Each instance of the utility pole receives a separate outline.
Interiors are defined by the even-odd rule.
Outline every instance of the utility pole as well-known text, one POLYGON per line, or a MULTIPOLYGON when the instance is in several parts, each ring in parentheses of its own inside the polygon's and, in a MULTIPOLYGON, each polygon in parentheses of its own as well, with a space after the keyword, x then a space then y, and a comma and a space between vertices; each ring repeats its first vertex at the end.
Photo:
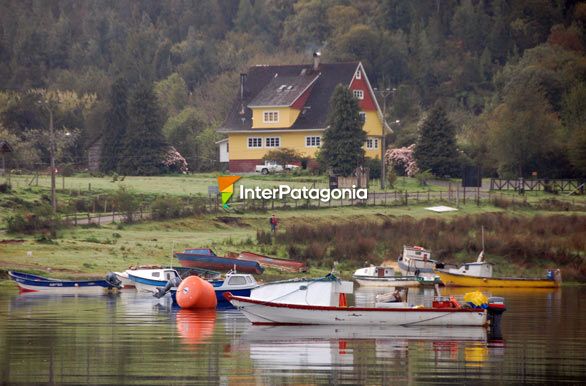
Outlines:
POLYGON ((49 106, 45 105, 43 106, 48 110, 49 116, 49 124, 50 146, 50 157, 51 179, 51 202, 53 215, 55 215, 57 210, 56 191, 56 186, 55 163, 55 139, 53 119, 53 111, 49 106))
MULTIPOLYGON (((389 87, 379 91, 383 98, 383 112, 382 127, 381 150, 381 173, 380 186, 383 191, 385 187, 386 171, 385 163, 384 154, 386 146, 386 99, 394 89, 392 91, 389 87)), ((378 91, 375 87, 374 89, 375 92, 378 91)))

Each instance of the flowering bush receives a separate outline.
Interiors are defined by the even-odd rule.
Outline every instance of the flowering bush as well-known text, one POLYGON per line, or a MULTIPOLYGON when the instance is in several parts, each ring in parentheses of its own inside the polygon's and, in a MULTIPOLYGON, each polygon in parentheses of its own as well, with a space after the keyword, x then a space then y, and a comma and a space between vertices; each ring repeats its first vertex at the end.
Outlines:
POLYGON ((415 175, 419 172, 419 169, 413 155, 415 144, 413 144, 407 147, 397 148, 393 148, 386 151, 385 156, 385 162, 392 167, 402 169, 407 176, 411 177, 415 175))
POLYGON ((188 171, 188 166, 187 162, 183 156, 172 146, 169 146, 165 152, 162 163, 170 172, 174 172, 186 174, 188 171))

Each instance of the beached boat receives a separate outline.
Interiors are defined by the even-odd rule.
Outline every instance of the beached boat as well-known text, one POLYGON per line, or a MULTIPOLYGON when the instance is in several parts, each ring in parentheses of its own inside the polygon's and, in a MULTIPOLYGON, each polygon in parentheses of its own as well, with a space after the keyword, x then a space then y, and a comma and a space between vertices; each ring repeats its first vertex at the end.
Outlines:
POLYGON ((240 272, 255 274, 261 274, 265 269, 256 261, 252 261, 242 260, 235 258, 217 256, 211 249, 205 248, 199 248, 197 249, 187 249, 182 252, 176 252, 175 255, 183 267, 192 268, 197 268, 224 271, 229 271, 234 269, 240 272))
POLYGON ((406 287, 429 286, 439 284, 440 280, 437 275, 429 276, 396 276, 393 268, 385 267, 371 265, 371 266, 358 269, 353 275, 353 279, 357 281, 361 286, 372 287, 406 287))
POLYGON ((263 266, 274 268, 282 271, 293 272, 307 272, 307 267, 305 263, 298 261, 272 257, 246 251, 244 251, 238 254, 237 254, 236 258, 240 260, 253 261, 257 262, 263 266))
POLYGON ((228 292, 225 297, 254 324, 267 325, 276 324, 293 325, 297 324, 302 325, 370 325, 417 326, 487 326, 487 311, 483 309, 463 308, 411 308, 404 303, 387 307, 343 307, 279 303, 257 300, 251 298, 234 296, 228 292))
POLYGON ((21 291, 39 291, 55 293, 99 293, 108 290, 114 289, 120 287, 112 280, 62 280, 13 271, 8 272, 10 278, 15 281, 21 291))
POLYGON ((147 269, 127 270, 128 276, 135 286, 138 291, 156 293, 158 292, 157 287, 165 287, 169 281, 180 277, 176 270, 169 268, 163 268, 161 269, 147 269))
POLYGON ((402 274, 406 276, 416 275, 417 276, 433 276, 434 272, 433 271, 438 263, 436 260, 431 259, 431 251, 419 246, 404 246, 403 253, 399 256, 397 260, 399 268, 402 274))

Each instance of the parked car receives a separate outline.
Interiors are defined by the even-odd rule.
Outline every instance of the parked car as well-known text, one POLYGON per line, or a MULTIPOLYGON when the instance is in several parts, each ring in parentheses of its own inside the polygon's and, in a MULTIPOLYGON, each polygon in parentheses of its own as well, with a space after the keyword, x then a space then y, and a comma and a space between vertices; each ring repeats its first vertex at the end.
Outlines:
POLYGON ((284 169, 283 166, 275 162, 267 161, 265 161, 265 164, 256 166, 255 171, 264 175, 266 175, 270 173, 276 173, 286 171, 290 171, 299 168, 299 166, 290 164, 285 165, 284 169))

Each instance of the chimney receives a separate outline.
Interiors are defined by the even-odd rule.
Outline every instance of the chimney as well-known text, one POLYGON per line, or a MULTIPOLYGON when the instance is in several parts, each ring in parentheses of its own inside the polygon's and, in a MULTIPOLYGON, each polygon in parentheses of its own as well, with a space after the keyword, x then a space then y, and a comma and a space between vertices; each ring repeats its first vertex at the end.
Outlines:
POLYGON ((313 56, 313 71, 317 72, 318 69, 320 64, 320 59, 321 53, 318 51, 314 51, 313 56))
POLYGON ((241 108, 239 113, 240 115, 244 115, 245 114, 245 110, 243 102, 244 102, 244 84, 246 80, 247 76, 247 74, 245 73, 241 73, 240 76, 240 96, 241 108))

